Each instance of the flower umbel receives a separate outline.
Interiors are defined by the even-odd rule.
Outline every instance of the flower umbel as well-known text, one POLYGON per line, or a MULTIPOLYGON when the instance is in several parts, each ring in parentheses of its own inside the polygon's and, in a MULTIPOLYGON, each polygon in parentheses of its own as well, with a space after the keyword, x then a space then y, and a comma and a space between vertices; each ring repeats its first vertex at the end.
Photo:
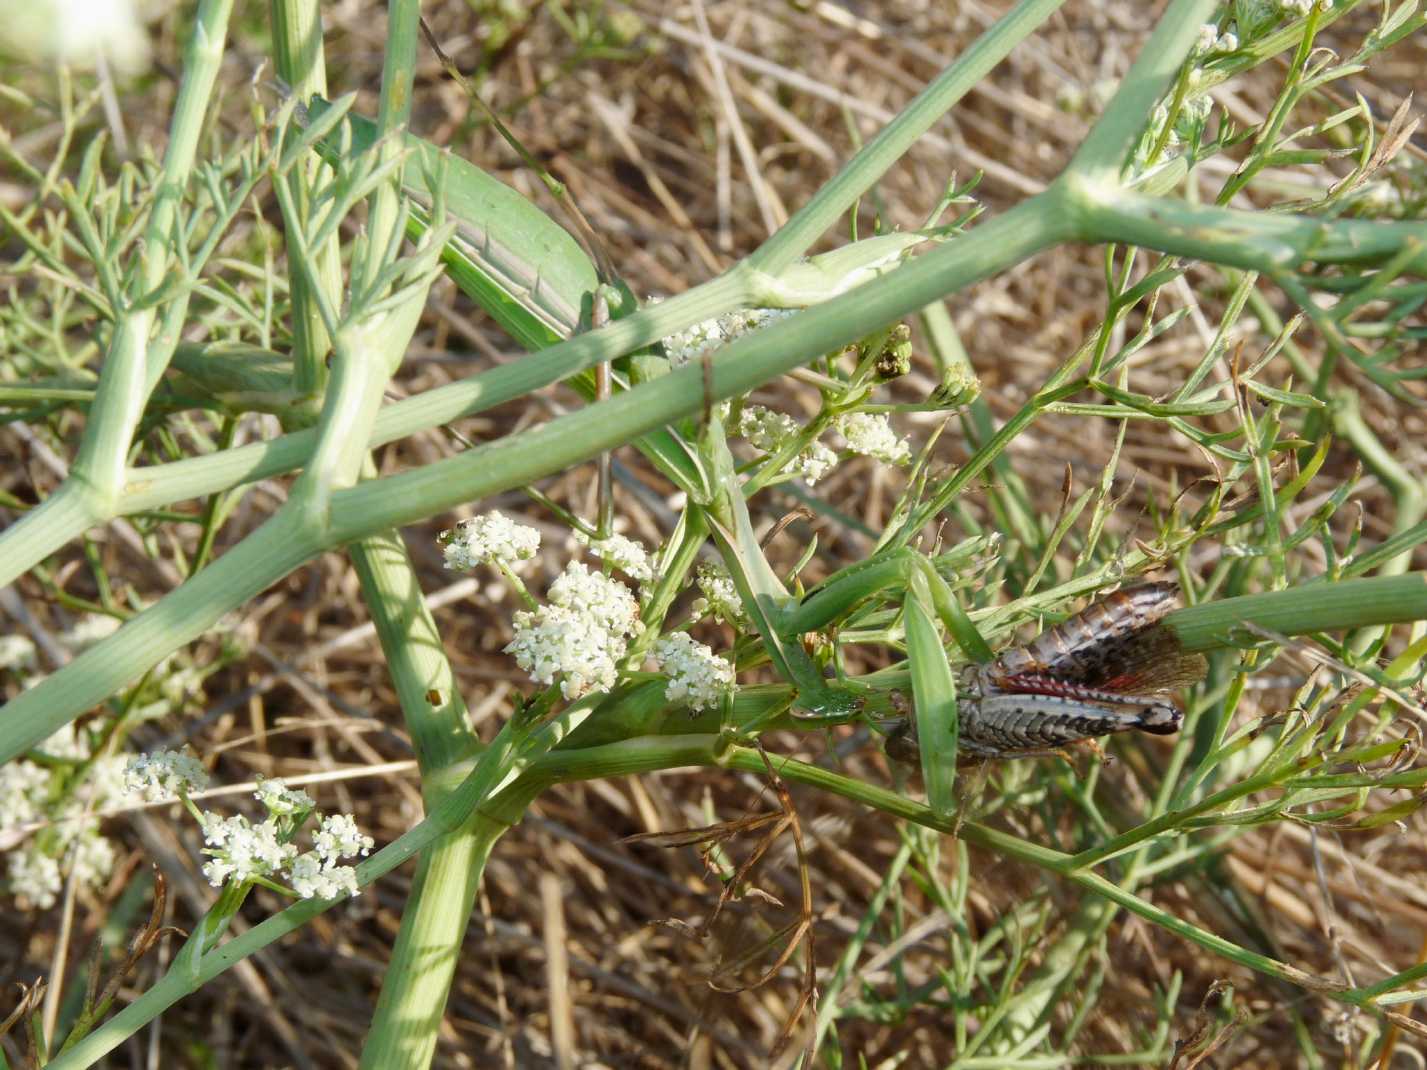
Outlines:
POLYGON ((443 546, 446 569, 456 571, 467 571, 482 563, 501 565, 514 571, 524 562, 534 558, 540 546, 540 534, 535 528, 516 523, 497 510, 485 515, 462 521, 455 528, 442 531, 437 539, 443 546))
POLYGON ((124 772, 125 787, 127 791, 139 794, 146 802, 159 802, 203 790, 208 785, 208 774, 197 758, 185 753, 161 749, 151 754, 139 754, 130 758, 124 772))
POLYGON ((639 542, 619 534, 613 534, 601 539, 593 539, 577 529, 574 534, 577 541, 587 546, 594 555, 609 563, 629 577, 641 583, 649 582, 653 574, 647 549, 639 542))
POLYGON ((277 820, 272 818, 254 826, 243 814, 225 818, 210 813, 204 815, 203 828, 206 846, 202 851, 211 857, 202 870, 212 886, 219 887, 231 878, 241 882, 275 875, 298 854, 296 847, 282 840, 277 820))
MULTIPOLYGON (((733 425, 733 432, 744 437, 755 447, 767 453, 775 453, 791 443, 802 433, 802 429, 793 417, 761 406, 747 404, 740 411, 733 425)), ((811 487, 837 464, 837 454, 814 439, 802 447, 793 463, 794 469, 811 487)))
POLYGON ((737 590, 730 576, 720 565, 702 561, 696 568, 695 579, 703 597, 695 602, 693 609, 695 618, 701 617, 706 612, 712 613, 714 617, 737 627, 748 622, 737 590))
POLYGON ((571 562, 549 590, 549 604, 532 611, 520 611, 514 616, 515 638, 505 648, 538 684, 550 685, 561 675, 561 693, 568 699, 575 699, 593 691, 611 688, 617 680, 617 664, 626 652, 628 638, 641 629, 636 598, 623 583, 594 572, 578 562, 571 562))
POLYGON ((375 844, 373 838, 361 833, 351 815, 336 814, 323 817, 319 831, 313 836, 314 848, 294 860, 288 869, 288 877, 295 892, 305 898, 334 899, 345 895, 356 896, 359 892, 356 868, 340 864, 342 858, 366 856, 375 844))
POLYGON ((898 438, 886 414, 858 413, 846 413, 839 419, 838 427, 852 452, 865 455, 889 464, 905 464, 910 460, 911 450, 907 438, 898 438))
POLYGON ((738 337, 794 314, 796 310, 754 308, 736 310, 713 319, 702 321, 665 338, 662 345, 672 365, 679 366, 701 357, 719 348, 738 337))
POLYGON ((670 678, 664 696, 671 701, 686 701, 691 711, 695 713, 716 706, 733 687, 735 676, 733 666, 709 647, 680 632, 660 638, 654 645, 652 654, 670 678))

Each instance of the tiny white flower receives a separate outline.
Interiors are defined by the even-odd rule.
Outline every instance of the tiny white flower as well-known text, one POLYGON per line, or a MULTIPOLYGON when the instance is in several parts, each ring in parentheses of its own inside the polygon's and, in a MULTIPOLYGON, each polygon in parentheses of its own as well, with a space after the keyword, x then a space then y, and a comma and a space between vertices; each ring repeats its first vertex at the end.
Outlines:
POLYGON ((74 762, 82 761, 90 756, 91 751, 87 735, 76 730, 73 722, 63 726, 37 746, 38 752, 53 758, 74 762))
POLYGON ((548 605, 514 614, 515 637, 505 649, 536 682, 549 686, 560 675, 562 694, 569 699, 612 687, 617 679, 617 664, 627 650, 627 638, 641 630, 637 601, 627 587, 615 579, 593 572, 579 562, 571 562, 550 587, 548 605))
POLYGON ((612 651, 610 633, 576 612, 560 606, 545 606, 535 611, 520 611, 514 617, 515 638, 504 648, 536 683, 549 686, 560 675, 562 694, 568 699, 578 698, 593 691, 610 689, 617 682, 617 663, 625 650, 622 642, 612 651))
MULTIPOLYGON (((704 597, 706 607, 718 619, 737 626, 746 621, 741 600, 732 580, 722 566, 702 561, 696 568, 696 583, 704 597)), ((702 615, 702 606, 697 615, 702 615)))
POLYGON ((344 858, 368 855, 374 845, 374 839, 360 832, 353 816, 344 814, 323 816, 318 832, 313 836, 315 854, 325 863, 334 862, 344 858))
POLYGON ((681 366, 719 348, 736 338, 794 314, 796 310, 752 308, 738 310, 694 324, 663 339, 663 347, 668 358, 673 366, 681 366))
POLYGON ((576 529, 574 536, 580 543, 587 546, 594 555, 608 562, 631 578, 641 583, 645 583, 652 579, 653 574, 647 549, 639 542, 620 534, 612 534, 602 539, 595 540, 576 529))
MULTIPOLYGON (((752 445, 766 453, 772 453, 781 449, 801 434, 802 428, 794 418, 786 414, 755 405, 745 405, 733 426, 733 432, 746 438, 752 445)), ((837 464, 837 455, 818 441, 812 441, 801 450, 791 466, 810 486, 814 484, 837 464)))
POLYGON ((203 790, 208 785, 208 774, 199 761, 191 755, 181 752, 162 750, 149 754, 139 754, 130 758, 124 774, 128 792, 140 794, 147 802, 157 802, 203 790))
POLYGON ((325 863, 313 852, 295 858, 289 867, 287 876, 295 892, 303 898, 331 900, 346 896, 356 896, 360 892, 355 868, 348 866, 330 866, 325 863))
POLYGON ((1195 55, 1207 53, 1212 50, 1218 37, 1218 28, 1213 22, 1200 25, 1193 51, 1195 55))
POLYGON ((889 464, 905 464, 910 460, 911 452, 907 438, 898 438, 886 414, 849 413, 839 418, 838 426, 850 449, 854 452, 872 457, 889 464))
POLYGON ((838 464, 838 454, 820 442, 815 441, 799 454, 796 464, 796 470, 809 487, 815 484, 838 464))
POLYGON ((30 903, 35 909, 47 909, 55 903, 63 885, 59 861, 49 856, 32 841, 7 852, 7 876, 11 894, 30 903))
POLYGON ((673 366, 681 366, 699 358, 723 345, 727 341, 717 320, 705 320, 690 326, 663 339, 664 352, 673 366))
POLYGON ((50 789, 51 775, 48 769, 28 760, 18 760, 0 766, 0 830, 23 826, 38 820, 43 816, 50 789))
POLYGON ((728 661, 714 653, 710 647, 696 641, 686 633, 679 632, 660 638, 654 645, 652 654, 670 678, 664 696, 672 702, 686 701, 691 711, 697 712, 716 706, 733 687, 735 676, 733 667, 728 661))
POLYGON ((296 847, 280 840, 276 822, 270 819, 255 826, 240 814, 226 819, 207 812, 202 820, 206 846, 203 850, 211 858, 203 867, 204 875, 214 887, 220 887, 230 878, 240 882, 276 874, 298 854, 296 847))
POLYGON ((577 562, 570 562, 563 573, 552 583, 548 595, 551 604, 567 608, 596 620, 613 632, 624 635, 631 634, 638 617, 638 604, 628 587, 619 581, 596 572, 577 562))
POLYGON ((757 405, 745 405, 733 427, 734 433, 746 438, 753 445, 764 452, 773 453, 799 434, 800 426, 791 416, 757 405))
POLYGON ((456 571, 467 571, 482 563, 502 564, 514 571, 524 562, 536 557, 540 543, 540 532, 532 527, 516 523, 497 510, 487 514, 462 521, 453 529, 443 530, 437 538, 443 547, 446 569, 456 571))
POLYGON ((294 814, 310 812, 316 805, 311 796, 299 789, 289 789, 281 778, 266 778, 259 776, 256 781, 255 798, 259 800, 272 816, 289 816, 294 814))
POLYGON ((1238 50, 1239 44, 1237 35, 1231 31, 1227 31, 1218 37, 1214 45, 1214 50, 1219 53, 1231 53, 1238 50))
POLYGON ((0 670, 8 670, 19 672, 34 668, 37 662, 37 654, 35 645, 27 636, 16 633, 0 636, 0 670))
POLYGON ((96 644, 103 639, 115 633, 120 627, 122 622, 113 616, 91 614, 82 618, 72 627, 60 635, 60 642, 73 653, 78 653, 96 644))

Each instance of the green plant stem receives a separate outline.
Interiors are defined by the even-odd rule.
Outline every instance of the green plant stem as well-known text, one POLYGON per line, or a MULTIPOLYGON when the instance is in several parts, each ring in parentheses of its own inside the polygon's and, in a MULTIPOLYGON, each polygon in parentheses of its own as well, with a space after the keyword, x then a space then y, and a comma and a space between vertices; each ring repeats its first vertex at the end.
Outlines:
MULTIPOLYGON (((401 925, 363 1049, 362 1065, 372 1067, 402 1066, 415 1068, 429 1065, 436 1048, 438 1028, 458 959, 455 952, 463 939, 486 859, 506 825, 475 815, 457 829, 443 836, 422 854, 415 881, 403 907, 401 925)), ((480 750, 480 742, 468 722, 465 702, 403 541, 397 532, 383 532, 353 545, 349 550, 393 679, 425 784, 439 784, 444 772, 480 750)), ((428 791, 430 806, 438 807, 445 794, 433 786, 428 791)), ((376 473, 370 460, 365 467, 368 479, 376 473)))
POLYGON ((906 153, 907 149, 1009 53, 1011 49, 1055 13, 1065 0, 1023 0, 984 33, 853 157, 851 161, 749 258, 750 267, 776 274, 804 253, 891 167, 906 153))
POLYGON ((1248 623, 1277 634, 1294 635, 1324 631, 1345 631, 1362 627, 1427 619, 1427 573, 1418 572, 1335 582, 1311 582, 1285 590, 1218 600, 1174 611, 1165 621, 1187 651, 1201 651, 1256 644, 1264 639, 1245 628, 1248 623))
MULTIPOLYGON (((382 408, 367 446, 373 448, 492 408, 579 373, 595 364, 645 346, 673 332, 742 305, 753 293, 747 274, 735 272, 599 329, 582 334, 531 356, 382 408)), ((312 453, 316 431, 302 431, 216 455, 131 470, 122 507, 125 512, 148 510, 299 468, 312 453)))
POLYGON ((1197 39, 1201 26, 1208 21, 1217 6, 1217 0, 1173 0, 1159 21, 1099 119, 1076 151, 1066 173, 1095 185, 1120 188, 1119 175, 1155 104, 1170 86, 1197 39))
MULTIPOLYGON (((309 274, 297 265, 299 250, 293 236, 307 227, 310 217, 312 190, 332 173, 315 153, 292 172, 298 218, 286 221, 288 229, 289 287, 292 305, 293 353, 292 387, 297 398, 319 397, 326 383, 325 358, 332 344, 318 305, 310 290, 309 274)), ((274 56, 278 73, 300 100, 328 95, 319 0, 271 0, 274 56)), ((338 307, 342 284, 339 237, 334 233, 313 252, 317 262, 315 279, 324 292, 329 307, 338 307)))
MULTIPOLYGON (((172 354, 172 346, 151 337, 158 319, 158 305, 144 300, 158 288, 174 265, 173 248, 180 198, 189 181, 205 115, 221 62, 233 0, 202 0, 185 53, 184 72, 153 205, 146 222, 124 308, 116 309, 116 320, 81 442, 68 478, 44 503, 19 518, 0 538, 0 545, 24 547, 23 567, 0 580, 2 586, 86 529, 115 516, 120 505, 130 445, 153 386, 172 354)), ((172 301, 187 302, 186 290, 172 301)))
POLYGON ((396 527, 469 501, 534 481, 651 430, 701 411, 706 402, 745 393, 820 353, 829 352, 866 334, 866 323, 888 323, 928 302, 936 294, 956 291, 1030 255, 1058 239, 1064 217, 1048 204, 1027 202, 979 228, 928 253, 896 273, 858 287, 853 301, 825 303, 737 340, 708 361, 690 365, 594 406, 509 438, 481 446, 455 457, 354 489, 334 503, 334 519, 340 532, 351 538, 369 523, 396 527))
MULTIPOLYGON (((1323 218, 1285 213, 1249 212, 1143 195, 1113 184, 1075 180, 1080 195, 1073 198, 1082 239, 1097 241, 1112 240, 1261 273, 1282 282, 1293 273, 1312 264, 1370 264, 1386 261, 1412 241, 1427 243, 1427 223, 1323 218)), ((1404 269, 1419 273, 1427 272, 1426 247, 1404 269)))
MULTIPOLYGON (((1363 462, 1383 483, 1391 494, 1394 502, 1393 525, 1394 535, 1399 535, 1414 528, 1422 519, 1427 506, 1427 493, 1420 478, 1414 475, 1382 442, 1363 418, 1356 394, 1342 389, 1331 394, 1331 417, 1334 431, 1351 445, 1363 462)), ((1410 548, 1379 565, 1379 574, 1401 574, 1409 568, 1412 555, 1410 548)))
POLYGON ((412 1070, 429 1066, 433 1060, 455 970, 462 959, 459 953, 485 868, 495 844, 508 827, 477 814, 463 825, 430 845, 422 854, 403 911, 402 924, 383 975, 383 982, 359 1065, 370 1070, 400 1067, 412 1070))
MULTIPOLYGON (((417 44, 419 38, 420 0, 389 0, 387 16, 387 30, 377 128, 378 138, 375 147, 382 163, 394 162, 404 150, 398 134, 406 128, 410 118, 417 44)), ((399 179, 395 175, 391 180, 380 184, 372 195, 367 228, 368 240, 361 248, 366 254, 357 258, 351 268, 351 289, 355 292, 367 292, 382 269, 396 258, 395 251, 401 241, 403 228, 399 179)))

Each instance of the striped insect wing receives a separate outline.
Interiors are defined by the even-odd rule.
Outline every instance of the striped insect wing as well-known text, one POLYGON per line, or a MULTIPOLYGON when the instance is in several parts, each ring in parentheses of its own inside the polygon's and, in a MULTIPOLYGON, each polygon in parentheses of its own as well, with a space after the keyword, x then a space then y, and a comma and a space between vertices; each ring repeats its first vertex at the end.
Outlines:
POLYGON ((1173 632, 1162 626, 1153 626, 1126 637, 1104 653, 1097 677, 1084 680, 1087 684, 1110 691, 1147 694, 1171 692, 1196 684, 1206 676, 1208 665, 1202 654, 1184 652, 1173 632))
POLYGON ((1175 607, 1178 589, 1173 583, 1157 582, 1114 593, 1037 636, 1028 644, 1003 652, 995 664, 996 671, 1003 676, 1047 676, 1107 688, 1111 679, 1143 671, 1145 663, 1170 652, 1178 656, 1177 645, 1173 651, 1164 651, 1162 639, 1149 637, 1162 634, 1173 644, 1174 636, 1165 629, 1152 627, 1175 607), (1153 650, 1140 651, 1147 639, 1153 650))

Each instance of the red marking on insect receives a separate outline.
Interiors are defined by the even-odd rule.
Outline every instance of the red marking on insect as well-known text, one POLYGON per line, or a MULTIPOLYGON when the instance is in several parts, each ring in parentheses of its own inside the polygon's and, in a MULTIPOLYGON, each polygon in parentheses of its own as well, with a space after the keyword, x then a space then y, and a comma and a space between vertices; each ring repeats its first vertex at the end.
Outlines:
POLYGON ((1161 696, 1202 680, 1208 667, 1203 655, 1184 653, 1175 634, 1159 622, 1175 608, 1178 590, 1172 583, 1153 583, 1109 595, 1021 646, 1004 651, 991 665, 974 669, 963 679, 964 698, 959 699, 960 746, 969 758, 1020 757, 1055 753, 1071 743, 1129 729, 1167 735, 1178 731, 1183 713, 1161 696))

